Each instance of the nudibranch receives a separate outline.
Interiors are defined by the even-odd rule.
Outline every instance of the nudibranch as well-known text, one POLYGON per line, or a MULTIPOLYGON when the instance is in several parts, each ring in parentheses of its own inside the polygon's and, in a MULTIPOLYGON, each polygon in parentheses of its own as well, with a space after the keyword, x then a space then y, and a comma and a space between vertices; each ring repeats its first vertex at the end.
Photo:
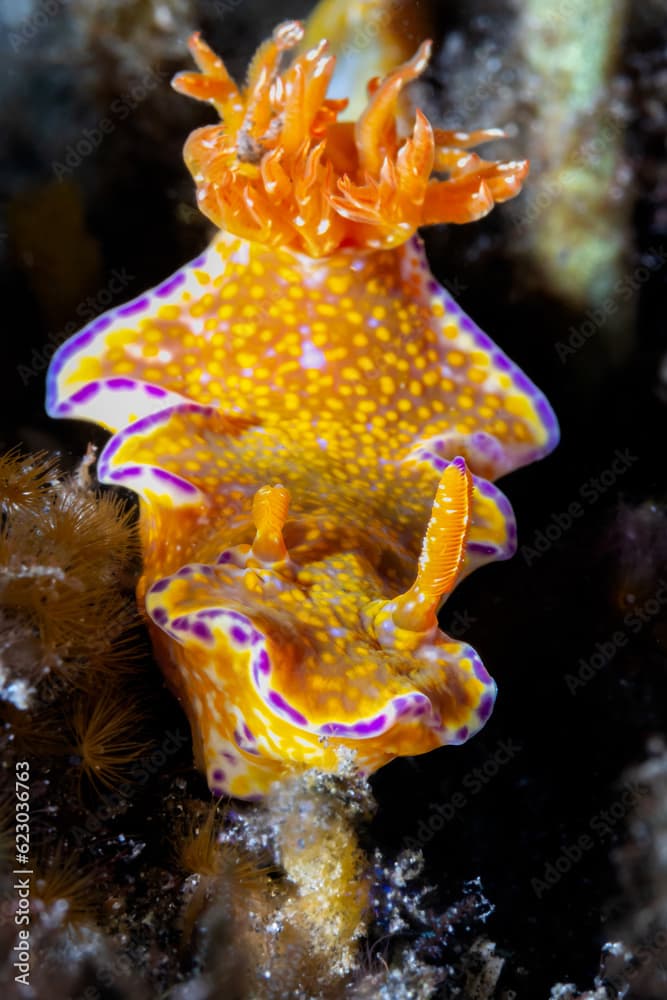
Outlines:
POLYGON ((280 25, 251 63, 246 90, 237 89, 221 61, 196 34, 190 48, 202 73, 181 73, 173 83, 178 91, 214 105, 223 123, 198 129, 187 141, 184 158, 196 181, 199 207, 220 228, 207 250, 156 288, 98 318, 58 350, 49 369, 47 409, 52 416, 91 420, 114 432, 98 461, 99 480, 131 489, 140 496, 143 573, 137 590, 159 662, 191 721, 196 759, 215 794, 260 797, 289 769, 315 766, 335 771, 340 746, 354 749, 360 770, 371 772, 398 755, 413 755, 465 741, 484 724, 492 710, 496 688, 473 648, 440 632, 436 613, 457 582, 481 564, 510 556, 516 547, 512 507, 491 480, 548 453, 557 444, 558 426, 545 398, 432 278, 416 228, 426 224, 475 220, 519 191, 527 163, 485 161, 469 148, 500 133, 439 131, 417 110, 411 134, 400 134, 395 121, 400 92, 428 64, 429 43, 383 80, 370 81, 367 107, 355 123, 340 119, 346 102, 325 97, 335 63, 324 42, 282 65, 304 32, 297 21, 280 25))

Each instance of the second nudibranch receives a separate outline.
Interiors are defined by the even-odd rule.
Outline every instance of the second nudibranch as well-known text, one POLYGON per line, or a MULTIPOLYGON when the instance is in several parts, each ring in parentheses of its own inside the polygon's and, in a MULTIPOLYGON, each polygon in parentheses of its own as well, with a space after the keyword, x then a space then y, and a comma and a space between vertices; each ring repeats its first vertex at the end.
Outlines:
POLYGON ((49 374, 47 407, 52 416, 92 420, 114 432, 99 460, 99 479, 131 489, 140 496, 143 570, 138 592, 160 664, 191 719, 196 758, 215 794, 264 795, 276 779, 295 767, 337 768, 337 747, 352 747, 367 774, 393 758, 465 741, 485 723, 492 710, 496 688, 473 648, 440 632, 436 613, 461 577, 485 562, 513 554, 516 530, 510 505, 491 480, 548 453, 557 444, 557 423, 545 398, 432 278, 416 228, 425 224, 474 220, 519 191, 527 164, 484 161, 468 148, 500 133, 439 132, 418 110, 411 134, 399 135, 395 115, 402 90, 428 63, 429 44, 384 80, 370 82, 368 105, 355 123, 338 120, 346 103, 325 97, 335 63, 324 42, 283 67, 284 56, 303 37, 300 24, 288 21, 261 47, 250 67, 245 92, 236 88, 221 60, 195 35, 190 45, 201 72, 177 76, 176 89, 214 105, 223 122, 195 131, 184 148, 201 208, 220 229, 206 252, 153 290, 97 319, 57 351, 49 374))

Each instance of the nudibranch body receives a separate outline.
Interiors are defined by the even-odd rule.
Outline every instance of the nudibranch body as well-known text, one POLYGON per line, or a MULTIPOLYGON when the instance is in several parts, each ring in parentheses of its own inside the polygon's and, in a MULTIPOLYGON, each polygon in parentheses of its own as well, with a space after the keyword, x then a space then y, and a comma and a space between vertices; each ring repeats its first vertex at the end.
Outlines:
POLYGON ((355 124, 337 120, 345 103, 325 98, 334 63, 324 43, 280 69, 282 57, 303 35, 299 24, 281 25, 252 62, 246 92, 237 90, 219 59, 195 35, 191 47, 202 74, 180 74, 176 88, 216 106, 224 123, 195 131, 185 150, 203 211, 221 228, 205 253, 151 291, 97 319, 57 351, 48 377, 48 413, 100 423, 114 433, 99 459, 100 480, 130 488, 140 496, 144 566, 138 592, 160 663, 191 720, 196 758, 215 794, 261 796, 288 768, 309 766, 336 769, 338 746, 352 747, 366 773, 394 758, 464 741, 485 723, 493 706, 495 687, 473 648, 440 632, 436 616, 441 603, 463 576, 485 562, 513 554, 516 530, 509 502, 490 480, 550 452, 558 439, 555 419, 544 397, 433 279, 415 229, 422 224, 478 218, 519 190, 527 164, 486 162, 464 148, 498 133, 438 133, 418 111, 412 135, 398 136, 394 114, 403 86, 425 68, 429 45, 383 81, 369 84, 369 105, 355 124))

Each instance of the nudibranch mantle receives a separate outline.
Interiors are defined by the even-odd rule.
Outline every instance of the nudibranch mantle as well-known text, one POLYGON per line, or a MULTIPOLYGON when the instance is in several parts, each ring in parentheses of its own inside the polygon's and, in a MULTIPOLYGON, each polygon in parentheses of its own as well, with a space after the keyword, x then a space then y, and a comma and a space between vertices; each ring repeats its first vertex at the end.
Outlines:
POLYGON ((190 718, 197 760, 215 794, 257 797, 291 767, 337 768, 339 746, 354 748, 360 769, 371 772, 394 757, 464 742, 491 714, 496 688, 473 648, 438 630, 437 610, 459 580, 485 562, 510 557, 517 542, 512 507, 491 480, 547 454, 557 444, 558 426, 545 398, 432 278, 416 226, 475 218, 519 189, 526 165, 486 163, 450 142, 475 143, 496 133, 437 133, 419 112, 412 137, 397 136, 393 115, 402 86, 424 69, 428 47, 382 82, 371 84, 368 109, 356 124, 336 121, 344 103, 325 99, 333 64, 323 44, 280 71, 281 54, 301 38, 300 25, 288 21, 260 51, 251 68, 245 95, 236 89, 219 59, 195 36, 191 47, 203 73, 177 76, 176 88, 215 104, 225 123, 200 130, 186 143, 186 158, 198 182, 200 206, 222 227, 205 253, 151 291, 93 321, 55 353, 48 376, 47 409, 52 416, 91 420, 113 432, 97 465, 100 480, 138 493, 144 562, 138 593, 160 664, 190 718), (430 179, 433 169, 449 172, 448 179, 430 179))

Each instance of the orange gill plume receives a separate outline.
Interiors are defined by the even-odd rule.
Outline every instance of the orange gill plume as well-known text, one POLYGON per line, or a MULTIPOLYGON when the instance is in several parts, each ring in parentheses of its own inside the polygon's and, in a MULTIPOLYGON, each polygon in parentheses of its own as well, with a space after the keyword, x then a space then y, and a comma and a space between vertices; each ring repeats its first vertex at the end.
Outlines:
POLYGON ((201 72, 177 74, 173 84, 179 92, 213 104, 223 123, 197 129, 185 143, 184 158, 196 182, 199 208, 219 227, 251 241, 293 249, 313 257, 327 256, 339 248, 390 248, 405 242, 419 226, 443 222, 465 223, 485 216, 495 204, 516 196, 528 171, 528 161, 485 161, 467 148, 504 135, 496 129, 468 132, 436 130, 418 109, 411 135, 398 134, 398 104, 404 87, 423 73, 430 57, 431 43, 424 40, 413 57, 383 79, 368 82, 368 103, 356 122, 337 120, 348 102, 325 97, 336 64, 324 40, 282 70, 284 55, 297 46, 305 34, 300 22, 288 21, 277 27, 272 38, 261 46, 251 64, 244 92, 235 86, 222 61, 195 33, 189 47, 201 72))

